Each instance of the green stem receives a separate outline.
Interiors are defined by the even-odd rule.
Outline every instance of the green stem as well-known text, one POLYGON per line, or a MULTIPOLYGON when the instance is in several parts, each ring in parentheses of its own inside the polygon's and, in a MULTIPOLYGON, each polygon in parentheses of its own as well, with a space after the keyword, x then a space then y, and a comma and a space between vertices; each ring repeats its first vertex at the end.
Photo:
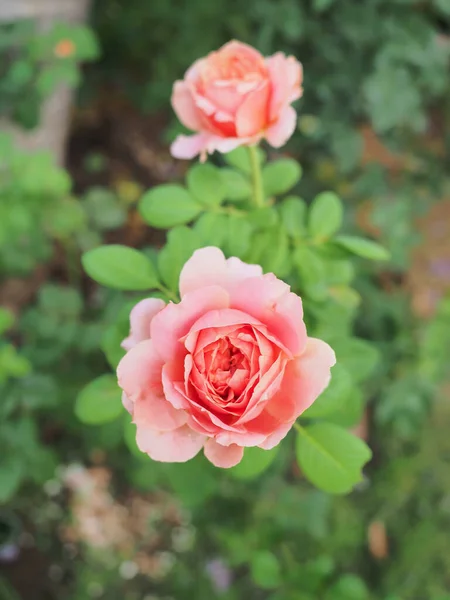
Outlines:
POLYGON ((180 297, 179 299, 178 295, 173 292, 168 288, 162 284, 158 285, 158 289, 162 292, 171 300, 176 303, 180 302, 180 297))
POLYGON ((254 203, 257 208, 260 208, 264 206, 264 195, 263 191, 261 170, 260 163, 258 159, 257 145, 249 146, 248 147, 252 177, 253 191, 253 197, 254 203))
POLYGON ((303 428, 298 422, 294 422, 293 426, 300 434, 303 433, 303 428))

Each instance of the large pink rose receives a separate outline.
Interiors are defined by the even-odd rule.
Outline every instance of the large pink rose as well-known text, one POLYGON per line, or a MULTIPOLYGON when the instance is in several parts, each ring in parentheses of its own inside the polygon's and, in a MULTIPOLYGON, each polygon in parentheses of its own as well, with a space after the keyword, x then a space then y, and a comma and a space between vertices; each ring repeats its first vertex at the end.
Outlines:
POLYGON ((274 147, 282 147, 296 129, 296 113, 290 104, 302 96, 302 66, 294 57, 278 53, 266 59, 257 51, 248 45, 235 41, 231 41, 218 50, 195 62, 186 73, 184 80, 175 82, 172 97, 172 105, 180 121, 188 128, 199 133, 192 136, 179 136, 173 144, 171 150, 173 157, 189 159, 199 154, 204 156, 217 150, 225 154, 238 146, 253 144, 264 138, 274 147))
POLYGON ((131 334, 122 344, 128 351, 118 366, 119 385, 124 391, 123 400, 137 427, 137 445, 156 461, 183 462, 192 458, 203 448, 207 458, 217 467, 230 467, 240 462, 245 447, 254 446, 269 450, 284 438, 299 415, 309 407, 328 384, 335 357, 333 350, 324 342, 307 336, 303 315, 301 299, 272 274, 263 275, 261 266, 247 264, 234 257, 227 260, 218 248, 208 247, 197 251, 185 265, 180 276, 181 303, 166 305, 159 299, 146 299, 136 305, 131 314, 131 334))

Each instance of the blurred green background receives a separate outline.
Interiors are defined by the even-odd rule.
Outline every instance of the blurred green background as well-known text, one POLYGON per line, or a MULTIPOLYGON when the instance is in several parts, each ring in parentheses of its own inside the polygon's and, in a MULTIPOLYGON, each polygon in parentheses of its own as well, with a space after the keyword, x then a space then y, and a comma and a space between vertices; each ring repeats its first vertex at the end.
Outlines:
POLYGON ((450 469, 448 359, 450 355, 450 71, 450 0, 235 0, 208 2, 204 0, 94 0, 87 14, 60 11, 65 3, 35 2, 32 16, 18 10, 20 0, 0 1, 0 600, 37 600, 105 598, 109 600, 450 600, 450 469), (130 296, 97 287, 82 274, 80 254, 102 242, 148 247, 161 245, 164 236, 145 227, 134 207, 145 188, 182 177, 186 166, 170 158, 168 144, 181 129, 168 106, 172 85, 195 60, 233 38, 250 43, 266 55, 280 50, 294 55, 304 64, 305 94, 298 106, 298 129, 284 152, 301 161, 304 174, 297 191, 305 199, 327 188, 338 192, 346 207, 346 220, 381 241, 392 253, 389 265, 359 267, 356 284, 362 303, 354 307, 357 334, 375 345, 381 358, 363 390, 369 407, 358 429, 375 453, 364 480, 348 497, 332 497, 310 487, 293 462, 289 437, 271 467, 252 481, 218 471, 200 457, 185 465, 160 465, 137 453, 125 416, 116 412, 92 416, 93 426, 81 422, 73 408, 80 388, 107 371, 118 343, 126 335, 130 296))

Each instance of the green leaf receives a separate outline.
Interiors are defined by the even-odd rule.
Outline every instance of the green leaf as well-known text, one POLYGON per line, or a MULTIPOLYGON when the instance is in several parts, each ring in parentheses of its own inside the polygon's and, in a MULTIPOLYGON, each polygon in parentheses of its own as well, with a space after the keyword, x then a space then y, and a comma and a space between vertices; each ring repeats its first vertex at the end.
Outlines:
POLYGON ((278 222, 278 214, 274 207, 268 206, 262 208, 258 208, 248 213, 248 220, 259 229, 267 229, 275 226, 278 222))
POLYGON ((194 251, 202 246, 202 242, 198 235, 190 228, 182 226, 178 226, 168 232, 166 244, 158 255, 158 269, 161 275, 163 281, 174 293, 178 292, 178 283, 181 270, 185 263, 192 255, 194 251))
POLYGON ((242 217, 234 215, 229 215, 228 220, 227 235, 225 245, 225 250, 228 255, 232 256, 236 256, 243 259, 248 251, 249 251, 251 243, 251 236, 253 228, 250 222, 246 219, 242 217))
POLYGON ((278 560, 274 554, 268 551, 258 551, 251 557, 251 574, 254 581, 258 586, 264 589, 272 589, 278 587, 282 582, 281 568, 278 560))
POLYGON ((93 279, 102 285, 116 289, 132 291, 145 290, 158 287, 158 278, 152 262, 138 250, 123 245, 106 245, 88 251, 82 257, 82 264, 87 274, 93 279))
POLYGON ((92 187, 85 195, 83 201, 83 205, 90 219, 96 228, 103 230, 109 230, 117 228, 121 226, 125 223, 127 216, 127 212, 124 206, 121 205, 116 194, 107 189, 100 187, 92 187))
POLYGON ((316 423, 301 428, 296 441, 296 454, 299 465, 306 477, 319 488, 329 493, 340 494, 349 492, 362 478, 361 469, 364 464, 370 460, 372 453, 364 442, 339 426, 328 423, 316 423))
POLYGON ((359 256, 372 260, 389 260, 390 256, 389 252, 382 246, 374 241, 355 236, 343 235, 334 239, 336 243, 350 252, 359 256))
POLYGON ((336 353, 337 358, 337 362, 344 365, 351 375, 354 381, 358 382, 363 381, 369 377, 376 367, 380 359, 380 355, 376 347, 368 341, 357 338, 340 338, 335 341, 330 342, 336 353))
POLYGON ((338 405, 336 411, 327 415, 326 421, 338 425, 347 429, 355 427, 360 423, 364 414, 365 404, 363 394, 360 388, 352 387, 350 391, 343 400, 343 402, 338 405))
POLYGON ((266 196, 272 196, 284 194, 295 186, 300 179, 302 174, 302 167, 293 159, 287 158, 283 158, 276 161, 269 163, 264 167, 262 172, 263 188, 266 196))
POLYGON ((197 219, 193 227, 193 230, 201 240, 204 246, 212 245, 220 247, 224 244, 227 235, 228 221, 227 215, 213 212, 205 212, 197 219))
POLYGON ((355 575, 351 574, 345 574, 328 590, 325 596, 325 600, 369 600, 369 592, 363 580, 355 575))
MULTIPOLYGON (((230 152, 224 155, 225 161, 231 166, 236 168, 245 173, 250 174, 252 172, 248 148, 241 146, 230 152)), ((265 162, 265 153, 261 148, 257 147, 256 149, 258 158, 261 165, 265 162)))
POLYGON ((287 235, 283 228, 278 227, 266 232, 264 239, 264 243, 259 261, 265 272, 271 272, 275 274, 280 278, 284 278, 288 276, 292 268, 292 263, 290 259, 289 242, 287 235))
POLYGON ((179 185, 169 184, 164 184, 153 188, 146 193, 142 198, 139 204, 139 211, 145 221, 150 225, 156 228, 165 229, 190 222, 203 210, 201 206, 186 189, 179 185))
POLYGON ((239 201, 244 200, 251 196, 252 192, 251 184, 249 178, 238 171, 231 168, 222 168, 220 172, 225 185, 225 198, 231 201, 239 201))
POLYGON ((323 418, 337 411, 340 405, 345 403, 352 390, 352 379, 346 368, 338 363, 331 369, 331 379, 329 385, 309 408, 301 415, 306 418, 323 418))
POLYGON ((187 175, 187 188, 194 198, 206 206, 218 206, 225 200, 227 188, 219 169, 211 164, 206 163, 204 164, 199 163, 192 166, 187 175))
POLYGON ((313 238, 320 240, 328 238, 336 232, 341 226, 343 218, 343 208, 342 203, 338 196, 332 192, 323 192, 315 197, 309 210, 309 220, 308 225, 309 231, 313 238))
POLYGON ((312 249, 306 246, 298 246, 293 253, 293 261, 297 269, 301 282, 302 287, 313 300, 321 300, 325 298, 327 294, 325 266, 323 261, 319 254, 312 249))
POLYGON ((50 232, 55 238, 63 240, 84 229, 87 220, 87 216, 82 206, 78 200, 71 197, 59 199, 57 204, 51 206, 48 211, 47 226, 50 232))
POLYGON ((125 416, 124 431, 124 440, 126 445, 130 451, 133 455, 139 458, 144 458, 147 462, 148 456, 139 449, 136 442, 136 425, 132 421, 129 415, 125 416))
POLYGON ((277 455, 279 450, 279 445, 270 450, 265 450, 255 447, 250 447, 245 449, 243 458, 240 463, 228 471, 232 476, 238 479, 251 479, 255 478, 265 471, 273 462, 277 455))
POLYGON ((119 417, 123 410, 121 399, 121 391, 118 386, 116 377, 110 373, 99 377, 85 386, 77 396, 75 404, 75 413, 78 419, 85 424, 96 425, 110 422, 119 417))
POLYGON ((304 234, 306 229, 306 222, 307 206, 304 200, 297 196, 287 196, 281 203, 279 207, 281 217, 281 221, 288 234, 294 237, 298 237, 304 234))
POLYGON ((0 467, 0 503, 5 503, 12 499, 18 490, 23 478, 25 474, 25 465, 19 456, 2 456, 2 461, 0 467))
POLYGON ((9 310, 0 306, 0 335, 4 334, 8 330, 13 326, 15 319, 14 314, 9 310))

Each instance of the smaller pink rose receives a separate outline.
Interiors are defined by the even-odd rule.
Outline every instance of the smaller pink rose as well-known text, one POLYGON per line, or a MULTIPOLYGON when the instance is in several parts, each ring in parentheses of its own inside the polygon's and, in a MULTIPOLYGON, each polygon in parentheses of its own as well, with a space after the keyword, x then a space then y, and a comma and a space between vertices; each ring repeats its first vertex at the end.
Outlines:
POLYGON ((282 147, 293 133, 296 125, 296 113, 290 104, 302 96, 302 66, 293 56, 287 57, 279 52, 266 59, 252 47, 237 41, 231 41, 218 50, 195 62, 186 73, 183 81, 176 81, 173 88, 172 105, 180 121, 188 128, 198 133, 191 136, 179 136, 172 145, 171 152, 175 158, 190 159, 200 154, 203 160, 207 154, 217 150, 225 154, 239 146, 255 144, 264 138, 274 147, 282 147))
POLYGON ((138 303, 130 314, 131 332, 122 345, 128 351, 118 366, 118 380, 123 392, 123 401, 137 427, 137 445, 156 461, 183 462, 192 458, 203 448, 206 457, 217 467, 232 467, 241 461, 245 447, 273 448, 285 437, 297 418, 309 407, 328 384, 335 357, 333 350, 323 341, 308 337, 304 323, 301 299, 272 274, 263 274, 260 266, 247 264, 234 257, 227 260, 218 248, 208 247, 197 251, 185 265, 180 276, 181 303, 164 305, 161 300, 149 299, 138 303))

